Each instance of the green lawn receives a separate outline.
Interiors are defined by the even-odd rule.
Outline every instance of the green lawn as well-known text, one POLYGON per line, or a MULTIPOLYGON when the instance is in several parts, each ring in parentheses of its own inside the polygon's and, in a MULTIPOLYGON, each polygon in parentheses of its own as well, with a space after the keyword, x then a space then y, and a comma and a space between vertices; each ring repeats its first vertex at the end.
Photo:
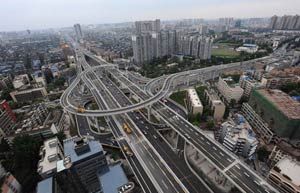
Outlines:
POLYGON ((216 48, 212 49, 212 55, 216 56, 231 57, 231 58, 235 57, 239 55, 240 54, 233 49, 236 44, 226 43, 217 43, 213 46, 218 46, 218 48, 216 48))
POLYGON ((183 106, 185 106, 184 98, 185 100, 187 93, 187 91, 180 91, 178 92, 173 93, 170 97, 171 99, 180 104, 183 106))

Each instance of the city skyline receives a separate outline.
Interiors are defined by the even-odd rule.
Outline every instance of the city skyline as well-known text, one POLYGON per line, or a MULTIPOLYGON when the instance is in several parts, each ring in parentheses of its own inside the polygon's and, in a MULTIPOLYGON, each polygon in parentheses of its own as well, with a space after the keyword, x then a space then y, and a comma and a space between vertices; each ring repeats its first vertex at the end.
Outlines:
POLYGON ((89 24, 115 23, 124 22, 128 22, 138 20, 148 20, 158 18, 162 20, 168 20, 188 18, 201 18, 214 19, 222 17, 248 18, 255 17, 270 17, 274 15, 294 15, 299 13, 300 1, 294 0, 266 0, 262 1, 256 0, 251 1, 245 0, 239 1, 235 0, 225 1, 217 0, 209 1, 205 0, 169 1, 147 0, 142 2, 135 0, 128 0, 120 2, 112 1, 100 1, 92 0, 82 1, 78 0, 72 1, 60 1, 56 0, 50 1, 43 1, 31 0, 27 1, 17 0, 3 2, 0 11, 0 31, 16 31, 29 29, 33 30, 40 29, 67 27, 71 26, 76 23, 89 24))

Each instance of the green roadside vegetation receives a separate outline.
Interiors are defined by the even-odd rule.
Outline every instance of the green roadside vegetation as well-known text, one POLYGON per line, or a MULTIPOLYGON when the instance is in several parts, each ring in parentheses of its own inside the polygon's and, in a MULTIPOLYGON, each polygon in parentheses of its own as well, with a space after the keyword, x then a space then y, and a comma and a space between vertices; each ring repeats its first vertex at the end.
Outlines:
POLYGON ((185 107, 185 101, 187 93, 187 91, 183 90, 185 91, 178 91, 176 92, 171 94, 169 98, 170 98, 179 104, 185 107))
POLYGON ((290 83, 286 84, 282 86, 281 87, 280 89, 284 92, 290 95, 291 96, 300 96, 300 83, 290 83))

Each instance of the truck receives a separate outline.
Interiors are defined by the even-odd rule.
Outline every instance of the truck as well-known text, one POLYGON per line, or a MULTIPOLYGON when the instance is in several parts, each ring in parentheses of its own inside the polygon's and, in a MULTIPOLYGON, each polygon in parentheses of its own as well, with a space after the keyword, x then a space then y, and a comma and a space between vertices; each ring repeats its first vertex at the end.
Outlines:
POLYGON ((124 131, 128 134, 131 134, 132 132, 132 131, 129 127, 127 123, 124 123, 123 126, 124 131))
POLYGON ((128 146, 123 146, 123 150, 126 154, 127 155, 130 157, 133 156, 133 152, 130 150, 128 146))

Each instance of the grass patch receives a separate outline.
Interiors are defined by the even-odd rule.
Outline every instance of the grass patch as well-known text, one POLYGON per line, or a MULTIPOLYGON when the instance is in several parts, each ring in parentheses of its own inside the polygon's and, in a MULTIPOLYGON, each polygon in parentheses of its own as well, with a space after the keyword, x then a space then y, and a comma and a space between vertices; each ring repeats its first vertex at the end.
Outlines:
POLYGON ((224 43, 218 43, 214 45, 218 47, 219 48, 216 48, 212 49, 212 55, 216 56, 220 56, 229 58, 233 58, 239 56, 239 53, 234 50, 234 47, 238 46, 236 45, 238 44, 224 43))
POLYGON ((184 101, 186 97, 187 93, 187 91, 180 91, 176 92, 171 95, 170 94, 170 98, 179 104, 185 107, 185 103, 184 101))

